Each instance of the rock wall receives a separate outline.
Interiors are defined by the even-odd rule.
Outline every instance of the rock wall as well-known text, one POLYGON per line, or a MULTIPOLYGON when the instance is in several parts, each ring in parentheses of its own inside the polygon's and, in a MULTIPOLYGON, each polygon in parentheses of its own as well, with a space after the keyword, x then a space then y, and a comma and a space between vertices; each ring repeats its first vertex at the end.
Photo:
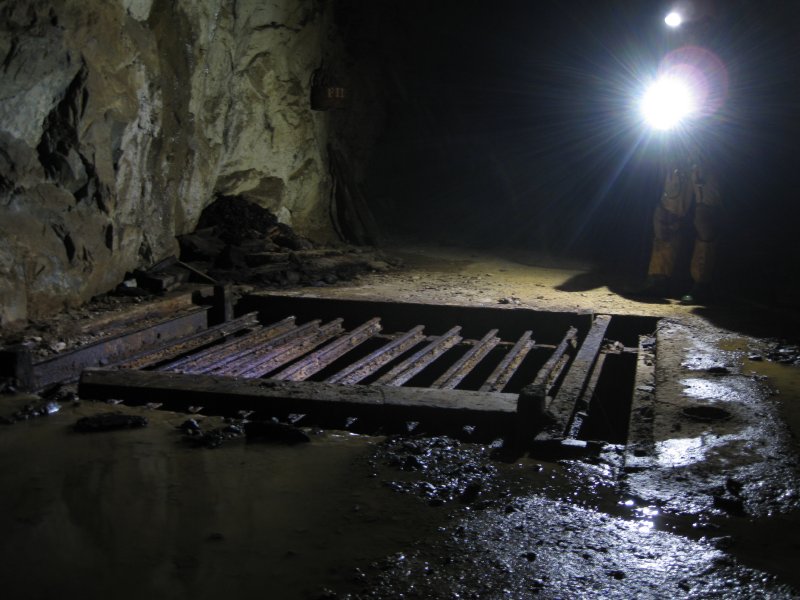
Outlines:
POLYGON ((317 0, 0 0, 0 228, 0 325, 44 315, 80 303, 115 286, 130 269, 148 265, 176 251, 175 236, 193 230, 203 208, 219 194, 240 195, 271 210, 302 234, 324 242, 332 237, 328 213, 330 182, 325 148, 328 142, 329 114, 309 110, 310 79, 331 39, 331 3, 317 0))

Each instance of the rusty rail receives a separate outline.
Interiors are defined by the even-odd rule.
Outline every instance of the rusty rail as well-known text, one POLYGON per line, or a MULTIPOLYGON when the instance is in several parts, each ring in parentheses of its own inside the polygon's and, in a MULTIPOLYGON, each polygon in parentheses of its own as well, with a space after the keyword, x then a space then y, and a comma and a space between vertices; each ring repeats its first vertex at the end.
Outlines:
POLYGON ((344 385, 354 385, 376 372, 385 365, 419 343, 424 339, 424 326, 418 325, 365 357, 326 379, 326 383, 338 383, 344 385))
POLYGON ((431 385, 432 388, 447 389, 453 389, 486 357, 490 351, 500 343, 500 338, 497 337, 498 329, 492 329, 431 385))
POLYGON ((316 319, 297 327, 293 327, 267 339, 259 345, 251 347, 228 356, 223 357, 213 365, 204 368, 201 372, 219 375, 234 375, 268 360, 288 344, 292 343, 296 340, 303 340, 315 334, 319 328, 320 320, 316 319))
POLYGON ((398 386, 402 385, 424 369, 450 348, 463 339, 457 334, 461 331, 461 326, 455 326, 422 349, 396 366, 377 380, 374 384, 381 385, 398 386))
POLYGON ((128 359, 115 363, 115 366, 122 368, 135 369, 147 368, 184 355, 190 352, 201 350, 204 346, 223 340, 229 336, 248 328, 261 327, 258 323, 256 311, 206 329, 174 341, 168 341, 155 348, 136 355, 128 359))
POLYGON ((381 330, 380 318, 373 318, 352 331, 276 374, 270 379, 296 381, 303 381, 323 369, 348 352, 366 341, 381 330))
POLYGON ((294 339, 279 347, 273 352, 263 357, 254 364, 250 364, 249 368, 236 370, 231 374, 243 378, 259 378, 283 366, 298 357, 303 355, 343 332, 342 319, 336 319, 312 331, 309 336, 304 336, 294 339))
POLYGON ((174 340, 206 328, 208 323, 208 306, 188 310, 175 317, 128 333, 124 333, 71 351, 55 355, 32 365, 31 389, 41 389, 53 383, 76 381, 82 370, 89 367, 111 365, 157 343, 169 340, 174 340))
POLYGON ((288 328, 294 327, 294 317, 289 317, 266 327, 259 326, 245 335, 237 337, 194 354, 171 362, 159 367, 159 371, 175 371, 182 372, 197 368, 202 368, 206 365, 215 363, 240 351, 249 349, 260 342, 282 332, 288 328))
POLYGON ((518 341, 501 362, 483 385, 481 386, 480 391, 501 391, 507 384, 535 343, 531 338, 532 331, 525 331, 518 341))

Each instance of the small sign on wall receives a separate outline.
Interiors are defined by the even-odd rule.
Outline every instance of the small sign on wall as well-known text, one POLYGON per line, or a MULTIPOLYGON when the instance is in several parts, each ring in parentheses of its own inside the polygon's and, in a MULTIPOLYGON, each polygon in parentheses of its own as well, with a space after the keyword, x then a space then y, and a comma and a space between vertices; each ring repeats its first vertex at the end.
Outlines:
POLYGON ((341 108, 345 107, 348 99, 348 90, 339 82, 334 79, 325 69, 321 67, 315 71, 312 77, 311 92, 311 106, 312 110, 322 111, 341 108))

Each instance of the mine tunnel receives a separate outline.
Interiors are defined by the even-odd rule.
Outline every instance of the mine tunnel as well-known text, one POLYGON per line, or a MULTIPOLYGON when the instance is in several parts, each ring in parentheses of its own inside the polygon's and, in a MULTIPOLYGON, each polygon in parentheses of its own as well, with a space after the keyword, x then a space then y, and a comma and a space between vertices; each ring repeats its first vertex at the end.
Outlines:
POLYGON ((776 0, 686 1, 358 0, 9 0, 0 3, 3 53, 0 108, 0 590, 3 598, 271 598, 287 600, 433 598, 789 598, 798 597, 800 337, 797 141, 800 137, 800 4, 776 0))

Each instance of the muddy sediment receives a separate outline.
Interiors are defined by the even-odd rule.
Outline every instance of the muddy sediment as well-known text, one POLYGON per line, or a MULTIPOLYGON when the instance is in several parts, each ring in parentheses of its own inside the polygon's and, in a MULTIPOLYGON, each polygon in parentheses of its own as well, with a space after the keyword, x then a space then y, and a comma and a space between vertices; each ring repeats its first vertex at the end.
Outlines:
MULTIPOLYGON (((473 443, 444 436, 362 435, 331 429, 292 428, 309 441, 297 444, 249 443, 245 428, 212 450, 194 445, 195 436, 257 421, 259 415, 239 414, 233 421, 203 411, 187 414, 151 408, 80 401, 66 389, 58 397, 59 411, 40 413, 52 398, 3 396, 3 415, 37 413, 0 428, 0 479, 5 492, 0 498, 0 561, 5 567, 4 589, 19 597, 61 595, 105 599, 111 589, 118 598, 268 595, 273 598, 524 598, 797 597, 800 581, 794 565, 800 528, 797 458, 798 371, 779 349, 793 346, 721 328, 694 316, 689 308, 671 305, 660 328, 650 449, 632 469, 623 444, 605 444, 597 455, 561 457, 509 454, 500 443, 473 443), (110 412, 148 419, 147 427, 81 435, 72 429, 77 420, 110 412)), ((343 286, 305 290, 306 294, 424 300, 451 292, 453 301, 516 308, 498 301, 515 296, 524 307, 552 307, 614 300, 603 288, 571 296, 536 284, 549 280, 503 263, 479 264, 466 260, 444 264, 433 261, 392 281, 374 273, 358 294, 343 286)), ((660 314, 651 306, 637 306, 630 314, 660 314)), ((270 437, 254 425, 253 439, 270 437)), ((614 305, 625 315, 628 300, 614 305)))

